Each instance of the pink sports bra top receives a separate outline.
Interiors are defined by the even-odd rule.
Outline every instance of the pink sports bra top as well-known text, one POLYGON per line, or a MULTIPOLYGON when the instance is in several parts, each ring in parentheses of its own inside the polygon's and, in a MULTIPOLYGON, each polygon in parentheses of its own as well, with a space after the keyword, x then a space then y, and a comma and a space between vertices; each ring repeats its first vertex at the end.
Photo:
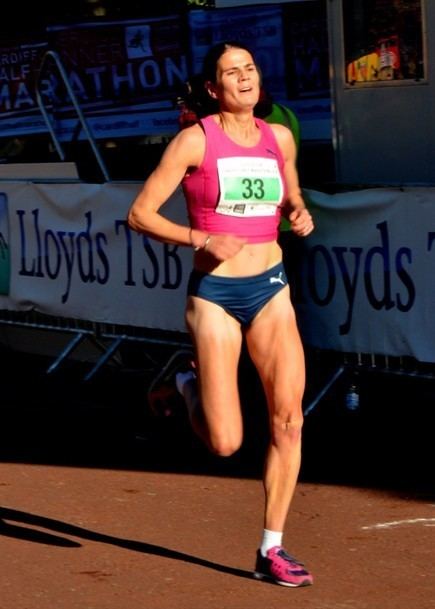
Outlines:
POLYGON ((246 238, 249 243, 259 243, 272 241, 277 238, 282 207, 287 195, 283 171, 284 160, 274 135, 269 125, 260 119, 254 119, 262 134, 259 143, 251 148, 234 143, 210 115, 200 121, 206 136, 206 148, 204 158, 201 165, 183 178, 182 185, 186 200, 191 226, 210 234, 231 234, 246 238))

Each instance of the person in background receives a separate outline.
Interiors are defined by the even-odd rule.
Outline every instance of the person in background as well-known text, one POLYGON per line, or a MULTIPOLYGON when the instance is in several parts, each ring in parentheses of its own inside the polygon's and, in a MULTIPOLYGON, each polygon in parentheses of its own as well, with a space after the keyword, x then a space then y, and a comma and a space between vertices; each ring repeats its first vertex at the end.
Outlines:
MULTIPOLYGON (((267 93, 263 86, 260 91, 260 95, 259 100, 254 110, 255 115, 269 123, 276 124, 281 124, 289 128, 292 133, 296 147, 296 153, 298 153, 300 145, 300 124, 296 115, 291 109, 284 105, 273 101, 272 97, 267 93)), ((281 217, 280 230, 283 234, 291 231, 291 225, 286 217, 281 217)))
POLYGON ((158 166, 147 180, 128 211, 128 224, 133 230, 160 241, 193 248, 193 265, 188 284, 185 318, 194 349, 194 367, 190 357, 173 358, 159 378, 173 383, 184 400, 193 429, 214 454, 226 457, 236 452, 243 442, 243 423, 238 384, 238 365, 244 340, 263 386, 269 415, 269 444, 265 458, 263 485, 265 494, 264 528, 257 548, 254 577, 290 587, 306 586, 314 582, 311 573, 284 548, 283 536, 300 469, 303 418, 302 401, 305 385, 305 367, 304 354, 278 240, 279 224, 283 215, 289 219, 295 236, 306 237, 314 230, 313 220, 302 198, 296 168, 296 143, 289 129, 279 124, 268 124, 253 113, 260 97, 260 75, 253 55, 245 45, 230 41, 220 43, 209 50, 204 60, 198 106, 204 117, 178 133, 169 143, 158 166), (159 211, 181 182, 186 200, 190 225, 178 224, 163 216, 159 211))
POLYGON ((297 151, 299 150, 300 144, 300 123, 295 113, 288 107, 280 103, 274 102, 272 98, 262 86, 260 93, 260 98, 254 110, 255 115, 268 123, 275 124, 281 124, 289 128, 295 141, 297 151))

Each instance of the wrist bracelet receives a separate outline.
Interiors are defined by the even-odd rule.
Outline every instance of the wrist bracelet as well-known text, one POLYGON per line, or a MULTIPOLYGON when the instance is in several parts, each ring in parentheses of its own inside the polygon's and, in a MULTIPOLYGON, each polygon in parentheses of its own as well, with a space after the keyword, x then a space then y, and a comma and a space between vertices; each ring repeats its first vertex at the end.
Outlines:
POLYGON ((194 249, 195 252, 197 252, 201 250, 202 249, 206 249, 211 240, 211 236, 209 235, 208 234, 203 244, 199 246, 195 246, 194 249))

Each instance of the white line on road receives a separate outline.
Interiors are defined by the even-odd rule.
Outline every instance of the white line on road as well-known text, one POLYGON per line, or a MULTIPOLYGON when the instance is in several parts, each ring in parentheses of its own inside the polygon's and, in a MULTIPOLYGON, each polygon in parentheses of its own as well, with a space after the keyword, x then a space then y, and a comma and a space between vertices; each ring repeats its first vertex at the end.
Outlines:
POLYGON ((371 525, 363 526, 362 529, 364 530, 383 529, 387 529, 404 525, 417 524, 422 524, 425 526, 435 526, 435 518, 426 518, 422 517, 420 518, 406 519, 375 524, 371 525))

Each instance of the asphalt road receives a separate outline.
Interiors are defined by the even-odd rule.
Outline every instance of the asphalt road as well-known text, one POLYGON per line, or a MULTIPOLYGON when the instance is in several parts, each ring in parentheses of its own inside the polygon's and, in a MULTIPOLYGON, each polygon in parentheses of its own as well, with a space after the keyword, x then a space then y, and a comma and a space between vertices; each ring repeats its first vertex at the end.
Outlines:
MULTIPOLYGON (((303 467, 285 535, 289 549, 306 562, 315 575, 315 586, 293 591, 254 581, 250 576, 261 529, 262 496, 261 469, 267 439, 262 393, 248 361, 241 365, 241 387, 246 423, 245 443, 237 455, 227 460, 213 457, 195 440, 183 416, 157 421, 148 413, 145 397, 147 373, 132 369, 104 370, 90 382, 83 382, 83 366, 67 365, 51 377, 46 376, 47 360, 9 353, 3 356, 2 421, 0 432, 0 532, 3 538, 0 559, 0 609, 174 609, 277 609, 287 603, 302 609, 428 609, 435 606, 434 544, 435 520, 434 443, 434 381, 369 374, 361 380, 359 410, 350 413, 343 405, 350 378, 344 374, 305 419, 303 467)), ((331 371, 310 369, 306 403, 311 403, 331 371)))

